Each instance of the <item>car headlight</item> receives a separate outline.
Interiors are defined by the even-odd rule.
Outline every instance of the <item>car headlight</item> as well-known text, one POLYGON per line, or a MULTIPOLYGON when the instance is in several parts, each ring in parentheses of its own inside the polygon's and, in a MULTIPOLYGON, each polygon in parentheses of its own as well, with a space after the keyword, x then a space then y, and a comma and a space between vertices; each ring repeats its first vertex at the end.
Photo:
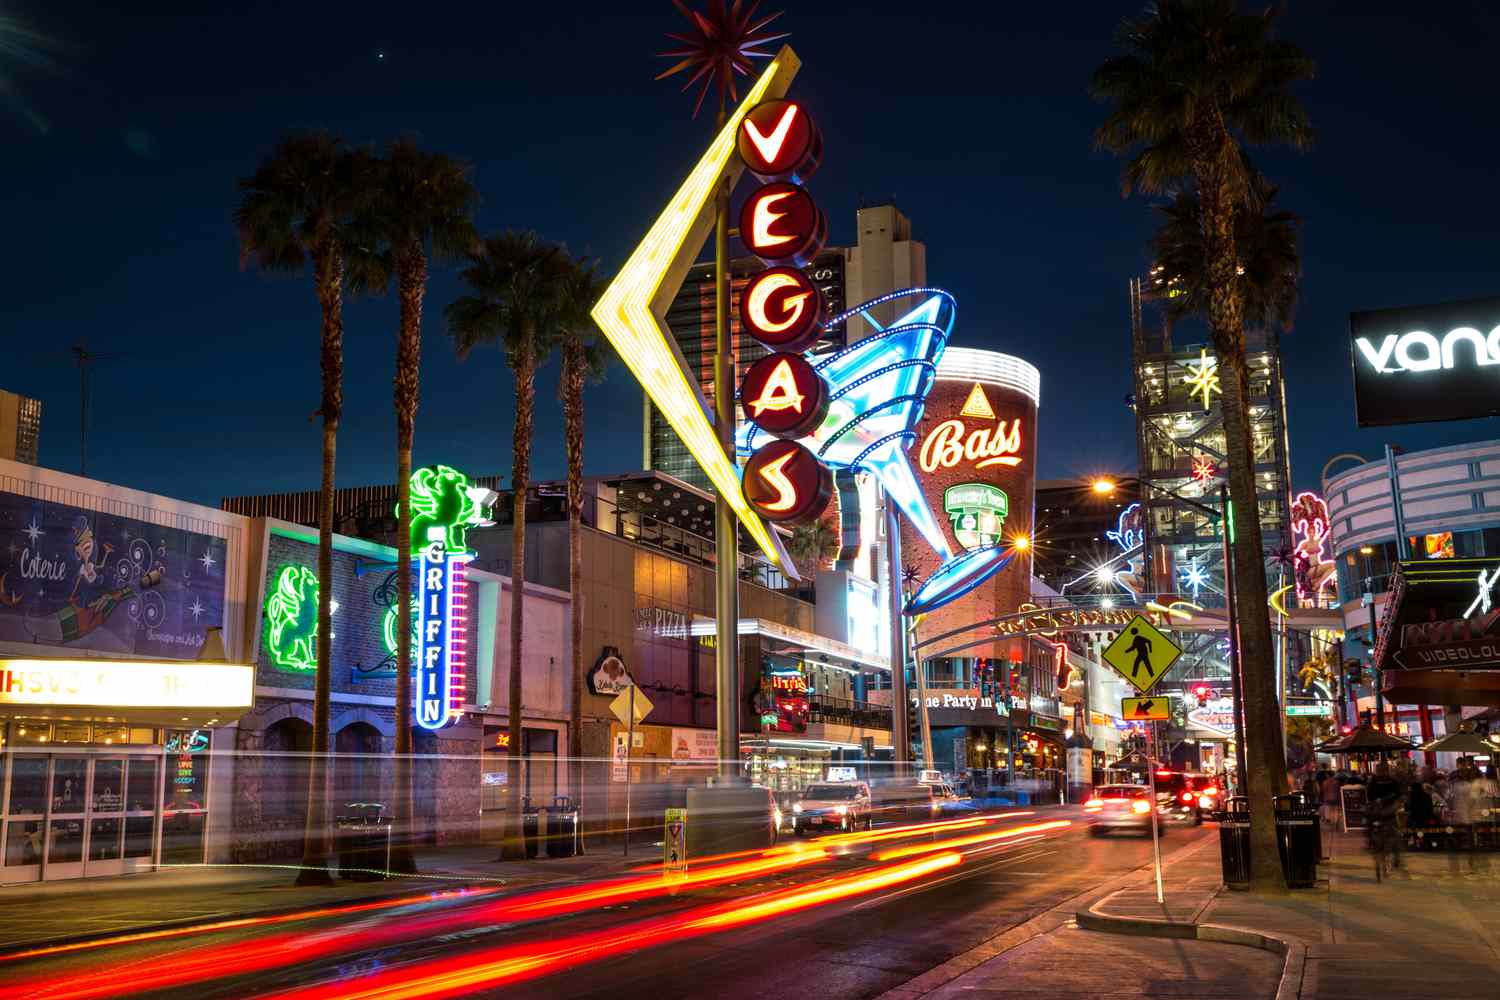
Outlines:
POLYGON ((801 803, 797 803, 792 806, 794 814, 800 814, 804 811, 801 803))
POLYGON ((1211 809, 1213 805, 1211 797, 1205 795, 1199 797, 1199 807, 1203 809, 1211 809))
POLYGON ((836 807, 835 812, 839 815, 846 815, 848 811, 848 807, 845 805, 840 805, 836 807))

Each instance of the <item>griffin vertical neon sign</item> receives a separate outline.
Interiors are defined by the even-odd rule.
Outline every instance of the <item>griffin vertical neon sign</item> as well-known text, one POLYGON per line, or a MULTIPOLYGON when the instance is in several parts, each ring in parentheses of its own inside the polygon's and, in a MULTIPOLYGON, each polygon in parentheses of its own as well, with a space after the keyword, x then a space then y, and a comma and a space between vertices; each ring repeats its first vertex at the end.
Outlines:
MULTIPOLYGON (((410 479, 411 535, 417 581, 415 634, 413 638, 413 707, 416 724, 427 730, 439 730, 461 714, 466 688, 468 602, 466 564, 474 555, 467 550, 466 533, 469 527, 488 524, 488 510, 495 500, 494 491, 470 485, 466 475, 442 465, 417 470, 410 479)), ((397 624, 389 630, 392 638, 399 629, 397 624)))

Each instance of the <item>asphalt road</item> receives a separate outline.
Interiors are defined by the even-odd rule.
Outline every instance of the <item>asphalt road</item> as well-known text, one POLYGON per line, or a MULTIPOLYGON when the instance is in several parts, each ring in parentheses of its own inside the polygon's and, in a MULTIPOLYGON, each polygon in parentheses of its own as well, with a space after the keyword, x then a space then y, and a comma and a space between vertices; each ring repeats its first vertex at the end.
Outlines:
MULTIPOLYGON (((506 896, 225 931, 185 939, 121 944, 96 951, 9 964, 0 970, 0 997, 77 998, 94 996, 195 997, 422 997, 458 995, 557 999, 591 997, 768 997, 815 991, 818 999, 873 997, 1090 888, 1151 861, 1151 839, 1132 836, 1090 837, 1077 812, 1043 811, 986 825, 981 834, 1065 817, 1074 824, 971 845, 960 843, 972 830, 947 831, 934 837, 833 848, 830 856, 721 884, 635 899, 586 901, 563 913, 517 914, 506 896)), ((1170 827, 1162 842, 1164 853, 1187 846, 1214 828, 1170 827)))

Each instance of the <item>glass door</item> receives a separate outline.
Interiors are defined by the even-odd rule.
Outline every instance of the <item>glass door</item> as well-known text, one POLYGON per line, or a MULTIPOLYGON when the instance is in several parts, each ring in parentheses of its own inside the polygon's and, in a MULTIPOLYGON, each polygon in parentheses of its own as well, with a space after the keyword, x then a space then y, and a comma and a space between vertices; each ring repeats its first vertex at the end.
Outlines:
POLYGON ((0 860, 0 883, 36 881, 40 878, 49 780, 50 760, 47 755, 12 751, 0 763, 6 763, 3 788, 5 811, 3 856, 0 860))
POLYGON ((87 821, 89 758, 81 756, 56 756, 51 760, 50 805, 44 864, 42 876, 46 880, 81 877, 84 869, 84 852, 87 821))
POLYGON ((91 760, 91 777, 87 828, 88 832, 84 876, 119 874, 126 870, 122 854, 122 837, 125 824, 126 762, 124 757, 96 757, 91 760))

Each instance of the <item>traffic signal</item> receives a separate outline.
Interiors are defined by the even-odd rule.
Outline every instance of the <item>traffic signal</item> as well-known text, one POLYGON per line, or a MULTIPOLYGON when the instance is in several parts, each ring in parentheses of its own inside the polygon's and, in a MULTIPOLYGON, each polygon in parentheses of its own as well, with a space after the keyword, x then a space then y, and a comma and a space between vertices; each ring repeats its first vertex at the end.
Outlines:
POLYGON ((1193 689, 1193 693, 1200 703, 1206 702, 1211 699, 1212 691, 1206 684, 1198 684, 1193 689))

